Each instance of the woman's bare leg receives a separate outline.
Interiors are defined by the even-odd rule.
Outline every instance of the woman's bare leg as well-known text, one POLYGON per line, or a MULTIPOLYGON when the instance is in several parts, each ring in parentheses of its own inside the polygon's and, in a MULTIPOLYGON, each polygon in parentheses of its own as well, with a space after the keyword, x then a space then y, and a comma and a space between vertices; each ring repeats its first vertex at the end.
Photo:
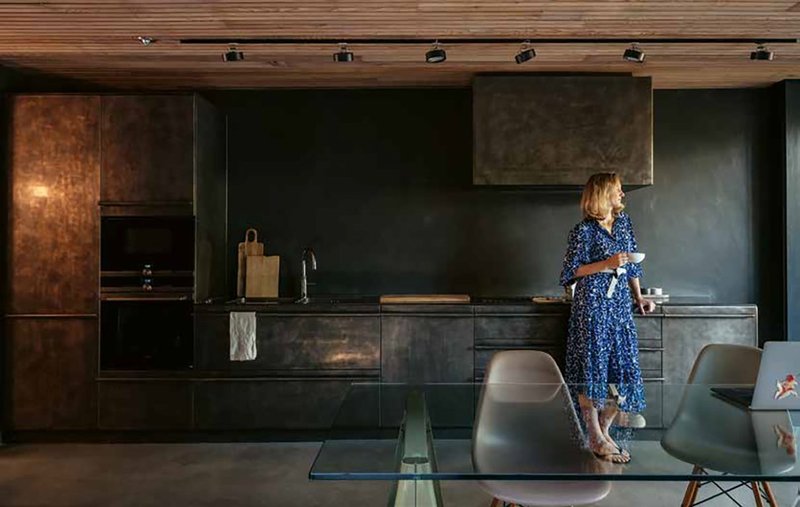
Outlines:
POLYGON ((605 407, 598 413, 599 424, 601 431, 606 441, 622 452, 625 453, 611 436, 610 433, 610 428, 616 416, 619 412, 618 405, 614 402, 606 402, 605 407))
POLYGON ((587 429, 589 440, 589 447, 596 455, 603 456, 610 456, 608 460, 617 463, 625 463, 629 461, 629 457, 619 454, 617 446, 607 439, 600 421, 600 416, 598 411, 591 400, 582 394, 578 394, 578 400, 587 429))

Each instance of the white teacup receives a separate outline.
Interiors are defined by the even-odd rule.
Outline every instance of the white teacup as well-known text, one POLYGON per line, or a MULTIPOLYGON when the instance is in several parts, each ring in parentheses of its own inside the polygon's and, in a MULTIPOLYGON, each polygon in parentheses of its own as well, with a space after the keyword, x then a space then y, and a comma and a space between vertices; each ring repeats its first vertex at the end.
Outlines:
POLYGON ((629 252, 628 255, 629 262, 634 263, 639 263, 643 261, 645 257, 645 253, 639 252, 629 252))

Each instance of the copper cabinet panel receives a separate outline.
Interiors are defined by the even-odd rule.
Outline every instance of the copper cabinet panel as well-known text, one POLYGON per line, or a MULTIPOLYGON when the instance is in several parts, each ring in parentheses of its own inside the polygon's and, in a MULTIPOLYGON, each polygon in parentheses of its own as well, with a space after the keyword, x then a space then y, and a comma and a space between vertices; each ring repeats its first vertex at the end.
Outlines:
POLYGON ((20 430, 61 429, 91 429, 96 427, 96 411, 95 380, 97 364, 97 320, 93 318, 9 318, 8 323, 8 349, 9 384, 10 397, 7 415, 9 428, 20 430))
POLYGON ((194 108, 192 96, 103 96, 102 100, 101 131, 102 174, 101 181, 101 201, 105 203, 188 202, 193 201, 194 159, 194 108))
POLYGON ((99 98, 84 96, 15 96, 10 99, 9 147, 10 151, 9 183, 11 198, 9 205, 8 292, 8 313, 96 313, 99 278, 99 214, 97 204, 99 193, 99 98))

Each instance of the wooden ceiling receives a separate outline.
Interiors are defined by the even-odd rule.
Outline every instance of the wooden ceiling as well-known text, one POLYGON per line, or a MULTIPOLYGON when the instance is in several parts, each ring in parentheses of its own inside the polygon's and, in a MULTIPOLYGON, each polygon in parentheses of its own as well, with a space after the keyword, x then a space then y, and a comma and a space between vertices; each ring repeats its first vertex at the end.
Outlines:
POLYGON ((622 72, 651 77, 656 88, 731 87, 764 86, 786 78, 800 78, 800 43, 775 43, 767 45, 776 53, 774 61, 749 61, 754 43, 641 43, 648 56, 644 65, 621 60, 626 43, 535 43, 537 58, 519 66, 512 60, 520 44, 446 44, 447 61, 436 65, 423 62, 428 40, 440 38, 561 39, 618 39, 636 41, 651 39, 797 39, 800 35, 800 3, 796 0, 608 0, 529 1, 513 0, 334 0, 234 1, 230 0, 168 1, 143 0, 21 1, 0 2, 0 65, 29 69, 122 89, 177 89, 298 87, 463 86, 478 72, 622 72), (253 38, 324 39, 347 41, 357 60, 351 63, 334 63, 335 44, 240 44, 246 60, 239 62, 222 62, 226 44, 190 45, 179 43, 184 38, 244 39, 253 38), (416 44, 360 44, 354 41, 362 39, 409 38, 416 44), (156 40, 146 48, 136 37, 150 36, 156 40))

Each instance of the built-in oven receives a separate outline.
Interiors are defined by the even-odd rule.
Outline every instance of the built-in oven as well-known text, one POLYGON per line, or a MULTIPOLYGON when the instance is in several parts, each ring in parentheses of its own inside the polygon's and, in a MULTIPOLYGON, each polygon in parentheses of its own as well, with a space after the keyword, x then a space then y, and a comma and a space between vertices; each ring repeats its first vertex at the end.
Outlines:
POLYGON ((195 225, 193 216, 104 216, 101 220, 101 262, 100 365, 103 370, 168 370, 191 368, 193 354, 193 324, 194 248, 195 225))
POLYGON ((158 295, 147 298, 119 294, 105 295, 101 298, 101 334, 100 353, 102 370, 174 370, 191 368, 193 356, 193 323, 192 319, 193 305, 191 298, 158 295))

